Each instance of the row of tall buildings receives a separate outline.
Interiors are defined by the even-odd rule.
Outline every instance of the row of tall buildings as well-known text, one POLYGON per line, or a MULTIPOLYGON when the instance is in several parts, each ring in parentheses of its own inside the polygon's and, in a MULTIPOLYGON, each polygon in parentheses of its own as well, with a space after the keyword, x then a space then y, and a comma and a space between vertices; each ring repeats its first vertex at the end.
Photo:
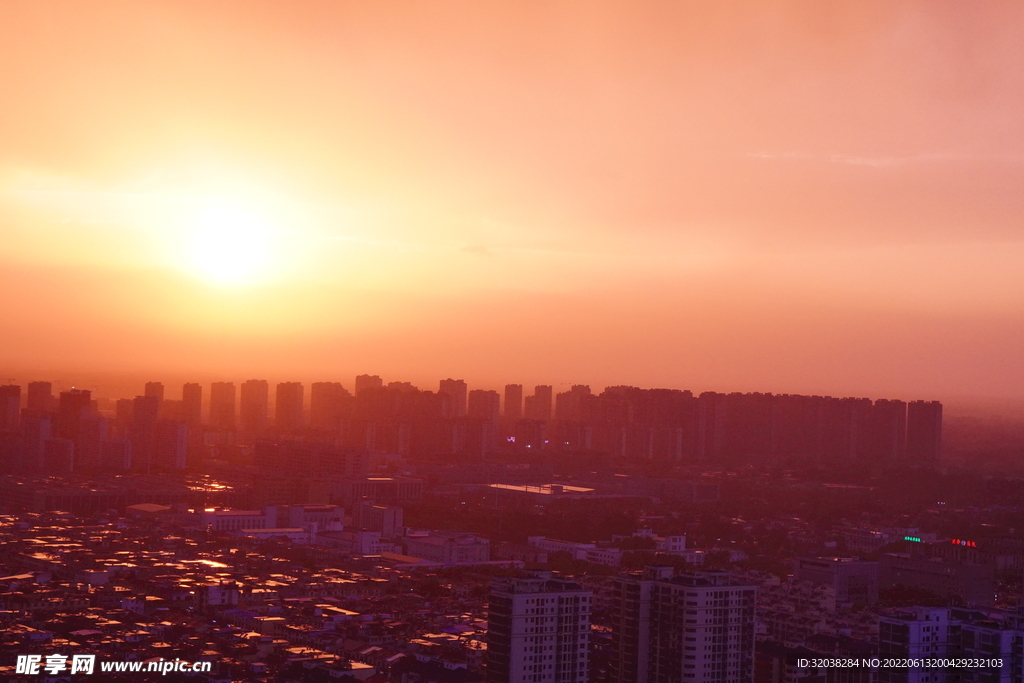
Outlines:
MULTIPOLYGON (((942 437, 942 405, 936 401, 911 401, 770 394, 705 392, 697 396, 688 391, 614 386, 595 394, 584 384, 556 393, 550 385, 538 385, 526 396, 522 385, 508 384, 503 391, 469 390, 465 380, 441 379, 437 391, 421 390, 407 382, 384 383, 379 376, 356 376, 353 393, 337 382, 314 382, 308 389, 299 382, 282 382, 273 387, 265 380, 211 383, 207 396, 199 383, 184 384, 180 399, 166 398, 162 383, 147 383, 143 396, 119 400, 109 416, 119 436, 132 435, 146 454, 154 449, 144 443, 153 430, 173 431, 169 424, 183 425, 194 433, 215 429, 251 443, 261 438, 322 438, 349 448, 417 457, 450 453, 470 453, 482 456, 494 451, 597 451, 622 459, 729 465, 776 463, 811 463, 855 467, 907 465, 932 468, 940 461, 942 437)), ((20 386, 0 386, 0 433, 35 429, 32 416, 58 415, 60 424, 77 426, 85 417, 71 417, 76 401, 89 403, 88 391, 72 390, 54 398, 48 382, 30 382, 23 406, 20 386)), ((61 426, 59 438, 78 427, 61 426)))
MULTIPOLYGON (((615 683, 669 683, 740 682, 753 680, 755 632, 756 588, 735 580, 727 572, 695 572, 676 575, 671 567, 649 567, 643 571, 619 575, 614 581, 608 607, 612 638, 610 680, 615 683)), ((496 578, 492 583, 489 602, 487 675, 489 683, 587 683, 590 679, 589 647, 594 594, 575 581, 541 571, 528 577, 496 578)))
POLYGON ((180 420, 162 419, 160 397, 149 392, 144 395, 120 402, 118 414, 112 418, 101 414, 89 390, 71 389, 54 396, 50 382, 32 382, 28 386, 26 407, 20 408, 20 386, 0 386, 0 461, 5 471, 40 472, 51 474, 64 474, 77 471, 119 471, 133 469, 146 472, 185 469, 189 440, 188 425, 180 420))

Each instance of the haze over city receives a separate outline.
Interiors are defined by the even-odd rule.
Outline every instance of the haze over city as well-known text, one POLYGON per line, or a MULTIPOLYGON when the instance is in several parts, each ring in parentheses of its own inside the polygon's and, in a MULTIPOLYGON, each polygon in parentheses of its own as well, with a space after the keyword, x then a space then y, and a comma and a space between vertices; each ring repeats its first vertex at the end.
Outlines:
POLYGON ((715 3, 366 3, 106 3, 88 5, 5 4, 0 30, 0 81, 7 105, 0 110, 0 366, 20 381, 80 377, 343 379, 365 371, 427 384, 449 375, 495 390, 509 381, 937 399, 1020 399, 1024 244, 1021 233, 1024 138, 1020 131, 1023 8, 1019 4, 727 2, 715 3))
POLYGON ((933 0, 508 1, 182 0, 72 2, 0 1, 0 682, 212 683, 1022 683, 1024 672, 1024 3, 933 0))

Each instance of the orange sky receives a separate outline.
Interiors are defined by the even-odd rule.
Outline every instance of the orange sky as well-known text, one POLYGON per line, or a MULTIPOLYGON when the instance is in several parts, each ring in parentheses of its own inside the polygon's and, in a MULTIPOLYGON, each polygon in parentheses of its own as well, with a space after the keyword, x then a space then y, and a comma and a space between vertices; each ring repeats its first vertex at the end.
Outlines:
POLYGON ((0 12, 0 374, 106 372, 346 381, 357 371, 434 386, 437 377, 464 376, 474 387, 540 381, 923 398, 978 396, 1020 398, 1024 392, 1024 5, 1018 2, 559 2, 59 2, 10 0, 0 12))

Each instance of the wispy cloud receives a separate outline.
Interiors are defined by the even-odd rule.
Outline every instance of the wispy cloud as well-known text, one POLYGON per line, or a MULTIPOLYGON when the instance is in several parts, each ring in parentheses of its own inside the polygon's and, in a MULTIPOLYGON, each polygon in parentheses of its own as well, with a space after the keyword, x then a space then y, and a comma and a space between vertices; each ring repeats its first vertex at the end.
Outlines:
POLYGON ((1004 163, 1020 163, 1024 158, 1018 155, 989 155, 946 152, 936 152, 905 156, 865 156, 846 154, 815 154, 791 151, 775 152, 764 150, 750 153, 748 157, 767 160, 815 160, 827 163, 882 168, 908 165, 965 161, 988 161, 1004 163))

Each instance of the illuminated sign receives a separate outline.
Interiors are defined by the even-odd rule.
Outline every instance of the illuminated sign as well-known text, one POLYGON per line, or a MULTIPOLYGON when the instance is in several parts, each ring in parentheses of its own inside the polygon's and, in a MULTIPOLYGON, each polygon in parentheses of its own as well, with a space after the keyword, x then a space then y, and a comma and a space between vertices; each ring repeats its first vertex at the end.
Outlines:
POLYGON ((907 541, 916 542, 920 543, 923 540, 919 537, 911 536, 905 536, 903 540, 907 541))
POLYGON ((963 547, 977 547, 976 541, 971 541, 960 539, 951 539, 951 543, 954 545, 959 545, 963 547))

